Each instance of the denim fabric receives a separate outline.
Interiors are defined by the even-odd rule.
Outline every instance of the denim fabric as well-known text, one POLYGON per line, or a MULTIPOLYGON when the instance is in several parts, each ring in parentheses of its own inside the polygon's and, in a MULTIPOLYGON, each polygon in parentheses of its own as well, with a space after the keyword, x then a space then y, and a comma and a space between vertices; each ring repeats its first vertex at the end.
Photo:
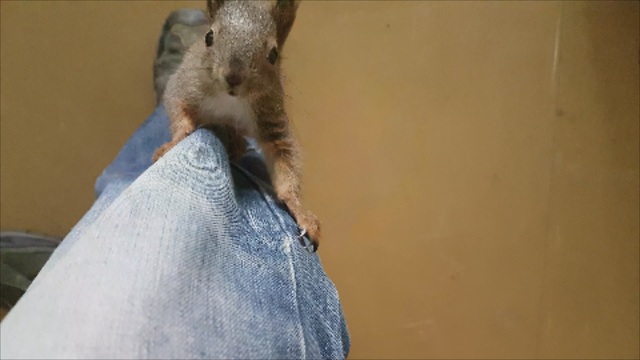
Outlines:
POLYGON ((133 136, 95 184, 99 196, 94 205, 59 246, 25 294, 0 325, 0 354, 2 358, 208 358, 344 358, 349 351, 350 341, 336 289, 324 271, 317 255, 308 253, 299 242, 297 225, 275 201, 268 184, 259 179, 264 174, 259 155, 254 152, 243 159, 244 167, 229 164, 223 146, 211 132, 200 128, 152 166, 150 160, 152 151, 169 138, 166 115, 159 107, 133 136))

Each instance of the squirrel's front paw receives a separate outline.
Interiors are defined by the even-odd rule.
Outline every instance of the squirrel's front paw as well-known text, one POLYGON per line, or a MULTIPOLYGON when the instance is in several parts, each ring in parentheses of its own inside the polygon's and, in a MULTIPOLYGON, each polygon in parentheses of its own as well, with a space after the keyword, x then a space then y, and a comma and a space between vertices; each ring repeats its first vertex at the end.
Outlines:
POLYGON ((152 158, 152 160, 154 163, 162 157, 167 152, 176 145, 171 142, 169 142, 164 144, 156 150, 152 158))
POLYGON ((321 234, 320 227, 320 223, 316 216, 312 213, 306 210, 302 215, 297 218, 297 222, 302 231, 300 238, 304 246, 306 245, 304 237, 306 237, 311 241, 312 253, 318 250, 321 234))

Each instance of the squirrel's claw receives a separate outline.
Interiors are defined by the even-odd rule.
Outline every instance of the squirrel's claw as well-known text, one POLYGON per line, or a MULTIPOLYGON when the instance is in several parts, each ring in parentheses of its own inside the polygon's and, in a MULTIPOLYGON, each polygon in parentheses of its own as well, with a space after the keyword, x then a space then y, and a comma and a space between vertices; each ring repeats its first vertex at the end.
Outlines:
POLYGON ((306 229, 302 229, 300 235, 298 235, 298 237, 303 246, 309 253, 313 253, 317 251, 318 247, 318 242, 315 241, 311 239, 307 236, 307 231, 306 229))

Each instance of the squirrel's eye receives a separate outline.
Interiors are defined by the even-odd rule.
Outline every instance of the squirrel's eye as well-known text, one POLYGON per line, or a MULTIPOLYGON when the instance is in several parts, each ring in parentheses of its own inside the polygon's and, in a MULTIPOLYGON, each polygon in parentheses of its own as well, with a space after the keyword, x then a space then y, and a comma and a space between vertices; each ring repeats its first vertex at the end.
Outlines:
POLYGON ((208 31, 205 37, 205 42, 207 47, 209 47, 213 45, 213 31, 211 30, 208 31))
POLYGON ((268 60, 271 64, 275 64, 278 57, 278 52, 276 48, 274 47, 273 47, 270 52, 268 56, 268 60))

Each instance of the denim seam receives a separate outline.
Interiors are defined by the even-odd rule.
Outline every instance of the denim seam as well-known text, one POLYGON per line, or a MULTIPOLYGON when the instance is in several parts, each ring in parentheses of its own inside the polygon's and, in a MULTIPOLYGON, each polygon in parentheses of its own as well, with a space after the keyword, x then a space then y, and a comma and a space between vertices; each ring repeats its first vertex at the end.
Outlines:
POLYGON ((306 358, 306 335, 302 323, 301 309, 300 306, 298 290, 298 284, 296 274, 296 268, 294 258, 294 246, 296 245, 295 238, 298 234, 292 235, 287 229, 288 227, 286 221, 274 207, 278 207, 279 208, 272 196, 268 195, 268 192, 264 185, 250 173, 238 165, 233 163, 229 163, 237 170, 246 177, 249 181, 253 183, 262 196, 273 215, 277 218, 289 250, 287 256, 289 263, 290 274, 293 286, 296 309, 297 309, 297 318, 298 330, 300 334, 300 349, 302 353, 302 359, 306 358))

